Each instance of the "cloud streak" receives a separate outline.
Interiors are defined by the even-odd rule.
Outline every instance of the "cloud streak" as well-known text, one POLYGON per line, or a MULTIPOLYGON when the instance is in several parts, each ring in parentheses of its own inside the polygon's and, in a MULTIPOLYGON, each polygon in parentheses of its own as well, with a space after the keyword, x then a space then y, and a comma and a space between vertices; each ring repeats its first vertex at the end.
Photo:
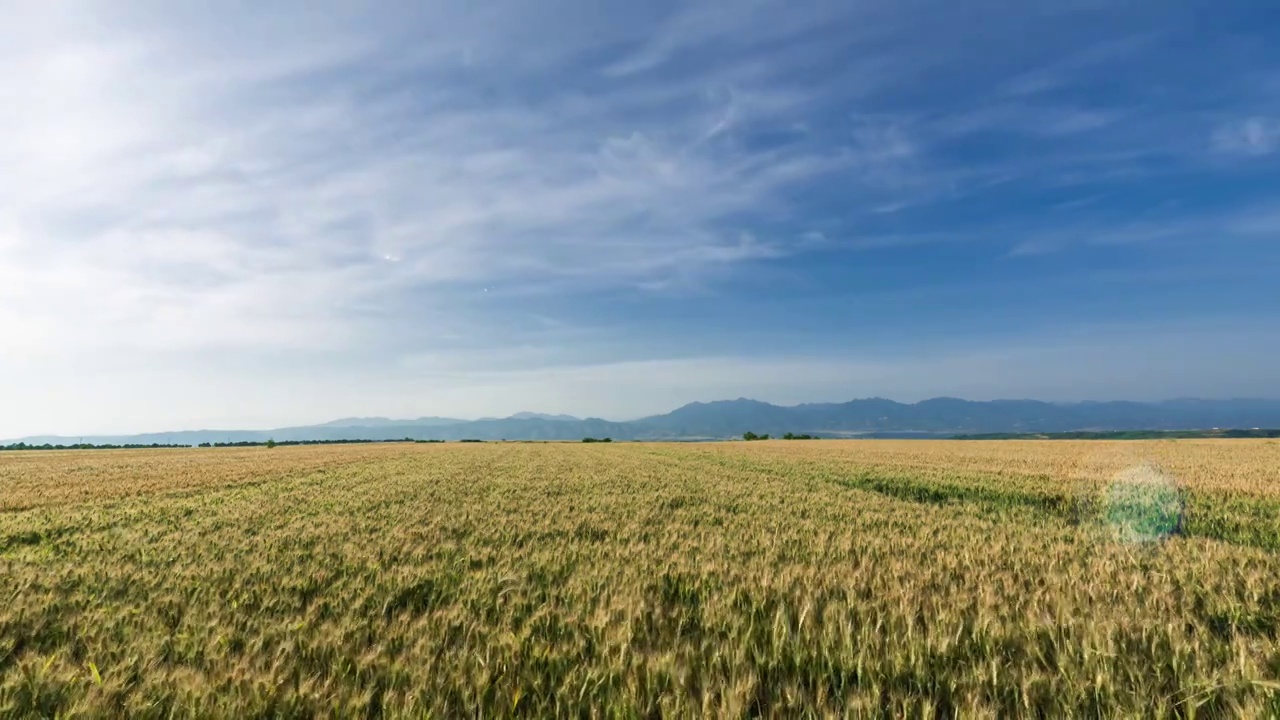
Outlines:
MULTIPOLYGON (((908 288, 937 280, 947 262, 974 269, 1073 249, 1187 244, 1207 232, 1238 248, 1268 235, 1272 214, 1259 197, 1226 206, 1154 212, 1194 176, 1255 172, 1280 143, 1273 96, 1259 83, 1181 82, 1174 72, 1209 72, 1177 64, 1178 15, 1158 16, 1172 27, 1152 30, 1160 2, 1031 4, 1015 12, 996 0, 953 6, 931 0, 795 6, 775 0, 754 0, 729 12, 719 4, 522 3, 387 2, 372 8, 330 2, 210 9, 192 5, 80 0, 3 5, 9 28, 0 37, 0 370, 46 385, 58 377, 128 377, 134 392, 149 393, 148 374, 194 385, 218 368, 224 387, 255 388, 298 371, 297 393, 312 366, 354 373, 446 356, 475 369, 496 354, 579 367, 665 360, 653 348, 686 345, 683 356, 718 357, 702 332, 663 336, 660 323, 718 303, 755 302, 781 291, 760 278, 879 291, 872 264, 908 288), (655 334, 628 337, 640 325, 655 334)), ((78 415, 100 400, 53 393, 48 413, 78 415)), ((747 357, 787 327, 740 334, 735 352, 747 357)), ((42 405, 37 395, 0 395, 0 404, 42 405)), ((835 300, 826 327, 842 326, 835 300)), ((1234 55, 1216 51, 1227 76, 1234 55)))
MULTIPOLYGON (((589 87, 567 75, 565 88, 531 96, 493 68, 522 61, 528 46, 500 46, 481 59, 453 49, 488 46, 485 33, 460 37, 433 52, 399 55, 406 45, 379 46, 388 28, 374 27, 331 44, 339 22, 313 24, 303 41, 258 45, 215 17, 208 35, 231 42, 224 51, 205 41, 177 59, 168 56, 193 38, 195 17, 99 30, 33 10, 28 22, 48 34, 5 57, 6 107, 22 109, 5 120, 0 154, 9 170, 3 183, 7 277, 7 326, 19 328, 18 343, 54 351, 100 345, 299 345, 354 342, 363 313, 405 313, 407 298, 467 314, 456 288, 483 285, 511 289, 625 284, 649 288, 735 263, 787 254, 788 238, 749 233, 752 218, 785 218, 795 210, 780 195, 843 168, 865 167, 869 185, 887 161, 871 142, 835 151, 800 140, 758 148, 738 140, 738 131, 783 123, 800 98, 736 88, 726 114, 701 98, 716 80, 589 87), (52 330, 33 334, 33 323, 52 330)), ((544 82, 564 73, 566 58, 542 57, 544 82)))

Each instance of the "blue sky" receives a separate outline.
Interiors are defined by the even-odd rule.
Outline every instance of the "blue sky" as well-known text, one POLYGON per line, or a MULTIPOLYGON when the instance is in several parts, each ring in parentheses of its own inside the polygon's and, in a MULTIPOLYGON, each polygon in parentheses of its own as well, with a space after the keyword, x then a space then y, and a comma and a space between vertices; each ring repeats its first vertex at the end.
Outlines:
POLYGON ((628 419, 693 401, 746 396, 787 404, 865 396, 1077 399, 1280 396, 1274 358, 1280 350, 1280 196, 1280 11, 1260 2, 914 0, 802 3, 400 2, 360 3, 0 2, 0 378, 0 436, 285 425, 352 415, 501 415, 525 409, 628 419))

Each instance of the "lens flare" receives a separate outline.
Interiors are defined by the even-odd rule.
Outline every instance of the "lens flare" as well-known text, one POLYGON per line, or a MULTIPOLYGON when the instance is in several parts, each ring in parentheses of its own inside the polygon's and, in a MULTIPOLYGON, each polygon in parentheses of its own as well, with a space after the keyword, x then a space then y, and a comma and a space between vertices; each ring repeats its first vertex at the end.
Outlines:
POLYGON ((1181 534, 1185 509, 1183 493, 1177 482, 1152 463, 1142 463, 1118 473, 1107 488, 1104 504, 1104 517, 1121 541, 1133 543, 1149 543, 1181 534))

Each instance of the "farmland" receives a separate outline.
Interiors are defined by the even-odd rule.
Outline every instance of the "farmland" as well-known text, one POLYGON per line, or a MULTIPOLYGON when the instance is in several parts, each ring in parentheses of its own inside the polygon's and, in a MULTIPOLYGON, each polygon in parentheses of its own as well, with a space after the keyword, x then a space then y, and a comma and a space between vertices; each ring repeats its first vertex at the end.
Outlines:
POLYGON ((582 716, 1034 716, 1052 715, 1275 716, 1280 714, 1280 443, 1270 440, 1053 441, 773 441, 708 444, 431 444, 12 453, 0 458, 0 716, 582 716), (1132 528, 1131 488, 1165 489, 1179 499, 1177 520, 1132 528))

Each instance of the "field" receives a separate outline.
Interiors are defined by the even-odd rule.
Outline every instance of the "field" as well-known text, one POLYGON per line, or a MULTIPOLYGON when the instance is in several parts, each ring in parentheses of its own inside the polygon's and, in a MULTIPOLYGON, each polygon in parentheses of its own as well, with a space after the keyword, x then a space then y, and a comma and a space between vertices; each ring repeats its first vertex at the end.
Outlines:
POLYGON ((233 449, 0 453, 0 716, 258 717, 693 716, 1011 717, 1059 716, 1280 717, 1280 444, 1272 440, 1161 440, 1157 441, 779 441, 708 444, 413 444, 233 449))

